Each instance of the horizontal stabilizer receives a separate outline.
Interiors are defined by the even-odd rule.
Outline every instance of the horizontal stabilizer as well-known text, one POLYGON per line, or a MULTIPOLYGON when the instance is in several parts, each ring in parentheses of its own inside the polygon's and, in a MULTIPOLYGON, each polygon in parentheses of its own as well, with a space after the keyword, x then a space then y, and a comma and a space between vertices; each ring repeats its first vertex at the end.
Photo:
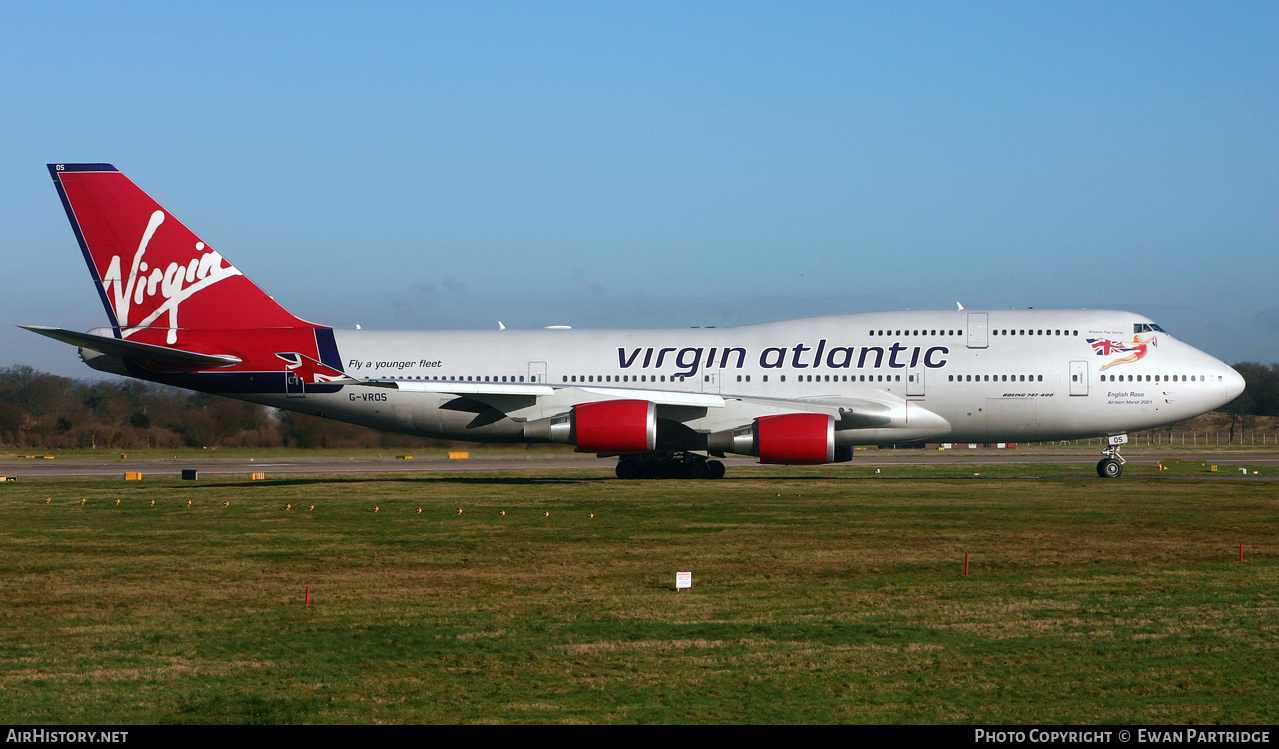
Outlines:
POLYGON ((99 335, 43 326, 18 326, 30 331, 59 341, 105 354, 166 367, 189 368, 208 368, 233 366, 242 362, 241 358, 230 355, 205 354, 99 335))

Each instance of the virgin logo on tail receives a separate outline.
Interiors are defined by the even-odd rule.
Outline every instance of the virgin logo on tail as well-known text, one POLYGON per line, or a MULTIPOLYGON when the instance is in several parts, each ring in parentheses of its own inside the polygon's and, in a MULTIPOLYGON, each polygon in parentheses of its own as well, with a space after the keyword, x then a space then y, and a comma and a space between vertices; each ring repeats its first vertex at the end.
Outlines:
MULTIPOLYGON (((166 218, 164 211, 156 210, 151 215, 133 259, 127 282, 123 279, 120 255, 113 255, 102 280, 104 288, 110 295, 121 330, 121 336, 126 338, 141 329, 148 327, 163 314, 169 314, 166 342, 171 345, 176 343, 179 324, 179 309, 182 302, 196 293, 225 279, 243 274, 231 264, 224 265, 224 259, 217 251, 210 249, 199 257, 192 259, 184 266, 172 261, 163 271, 158 267, 148 269, 148 265, 143 258, 156 231, 166 218), (142 305, 147 298, 158 294, 165 300, 135 324, 130 318, 132 304, 142 305)), ((194 249, 202 253, 207 249, 202 241, 197 241, 194 249)))
POLYGON ((114 328, 120 337, 160 345, 175 345, 180 337, 190 339, 187 331, 317 327, 290 314, 179 220, 110 164, 56 164, 49 167, 114 328))

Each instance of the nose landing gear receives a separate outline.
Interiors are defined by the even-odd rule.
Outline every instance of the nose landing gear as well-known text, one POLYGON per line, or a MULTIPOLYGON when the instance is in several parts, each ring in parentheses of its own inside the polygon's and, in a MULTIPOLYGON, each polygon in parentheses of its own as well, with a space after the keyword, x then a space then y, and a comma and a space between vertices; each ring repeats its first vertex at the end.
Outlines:
POLYGON ((1097 463, 1097 472, 1100 478, 1117 478, 1122 475, 1124 460, 1119 453, 1121 445, 1127 442, 1127 434, 1109 436, 1109 445, 1103 452, 1104 458, 1097 463))

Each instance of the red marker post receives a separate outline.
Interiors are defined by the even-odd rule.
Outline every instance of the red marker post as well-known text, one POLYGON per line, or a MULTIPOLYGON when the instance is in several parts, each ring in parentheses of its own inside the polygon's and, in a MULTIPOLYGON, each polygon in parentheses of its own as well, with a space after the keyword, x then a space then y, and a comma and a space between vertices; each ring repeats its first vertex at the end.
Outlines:
POLYGON ((305 602, 304 607, 309 607, 310 590, 311 590, 310 586, 306 586, 305 602))
POLYGON ((965 555, 964 574, 965 576, 969 576, 969 555, 967 552, 965 555))

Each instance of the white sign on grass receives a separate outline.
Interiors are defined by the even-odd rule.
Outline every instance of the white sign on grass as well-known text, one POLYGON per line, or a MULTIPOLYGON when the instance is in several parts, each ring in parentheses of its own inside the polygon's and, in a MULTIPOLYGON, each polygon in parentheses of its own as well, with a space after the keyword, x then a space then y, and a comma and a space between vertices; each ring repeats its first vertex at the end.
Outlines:
POLYGON ((691 583, 692 573, 691 572, 677 572, 676 579, 676 586, 677 590, 687 588, 691 588, 691 583))

